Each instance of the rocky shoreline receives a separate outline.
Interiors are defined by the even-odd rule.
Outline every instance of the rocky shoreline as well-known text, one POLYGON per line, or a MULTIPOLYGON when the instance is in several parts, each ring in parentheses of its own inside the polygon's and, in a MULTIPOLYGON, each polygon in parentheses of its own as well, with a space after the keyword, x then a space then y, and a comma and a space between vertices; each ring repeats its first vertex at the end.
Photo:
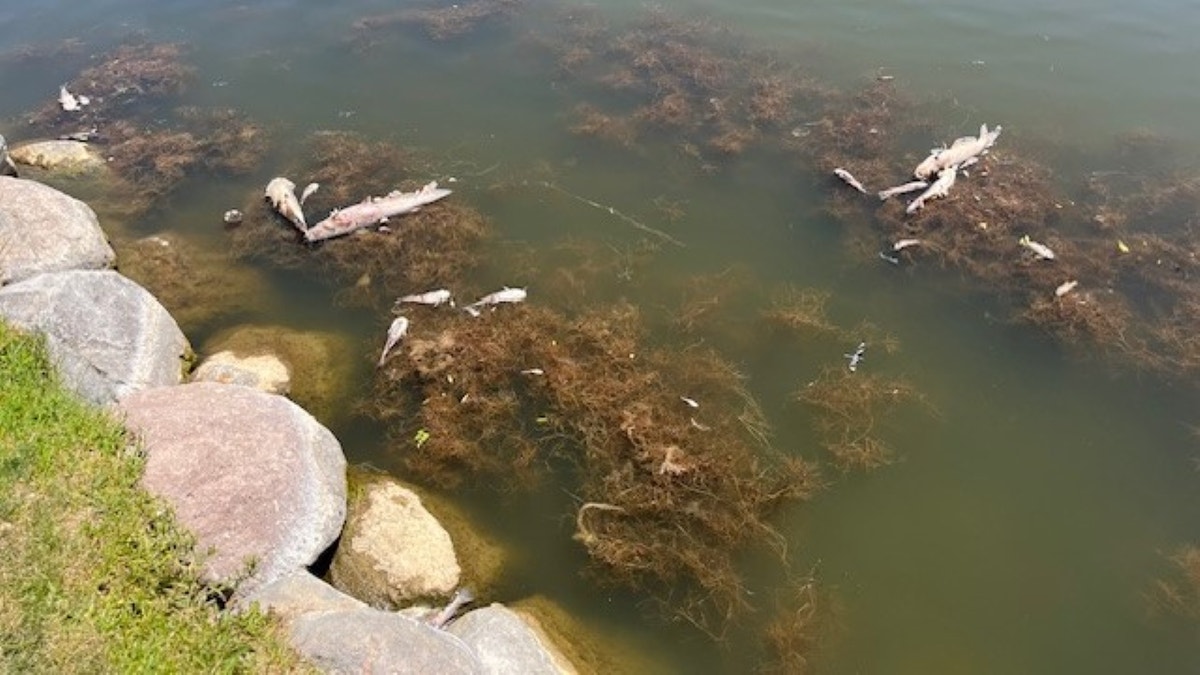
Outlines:
POLYGON ((449 673, 561 673, 578 671, 530 616, 495 603, 468 612, 442 629, 430 625, 428 603, 445 602, 462 583, 487 585, 498 572, 504 555, 487 556, 493 563, 460 566, 453 537, 426 508, 417 494, 393 478, 356 472, 348 487, 346 459, 339 441, 310 413, 279 392, 288 392, 290 369, 274 360, 223 353, 214 364, 194 370, 195 353, 173 317, 151 293, 115 270, 117 258, 90 206, 53 188, 31 180, 0 175, 0 319, 21 330, 42 335, 63 384, 89 402, 115 412, 138 439, 147 461, 142 486, 171 505, 178 522, 196 537, 206 579, 231 591, 230 612, 256 604, 282 618, 294 648, 316 667, 326 672, 449 673), (330 585, 309 572, 311 565, 331 558, 330 585))

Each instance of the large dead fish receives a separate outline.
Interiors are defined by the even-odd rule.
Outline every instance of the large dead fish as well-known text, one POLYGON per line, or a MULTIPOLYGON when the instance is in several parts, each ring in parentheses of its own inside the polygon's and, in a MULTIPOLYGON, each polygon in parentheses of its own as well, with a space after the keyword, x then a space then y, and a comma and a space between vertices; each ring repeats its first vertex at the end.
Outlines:
POLYGON ((944 169, 939 173, 938 178, 928 189, 911 202, 906 209, 906 213, 912 214, 921 209, 928 199, 942 198, 948 195, 950 189, 954 184, 956 179, 957 169, 954 165, 951 167, 944 169))
POLYGON ((916 167, 914 174, 918 179, 926 180, 946 169, 952 167, 958 167, 969 160, 982 154, 993 145, 1002 131, 1002 127, 998 126, 993 130, 989 132, 987 125, 982 124, 978 137, 967 136, 959 138, 948 148, 936 150, 916 167))
POLYGON ((382 367, 386 360, 389 353, 395 346, 407 333, 409 325, 409 320, 403 316, 398 316, 391 324, 387 332, 387 338, 379 360, 377 366, 382 367))
POLYGON ((276 177, 269 182, 265 191, 265 196, 276 210, 293 224, 300 232, 306 232, 308 229, 300 203, 295 194, 295 184, 287 178, 281 177, 276 177))
POLYGON ((395 191, 384 197, 375 197, 369 198, 360 203, 332 212, 330 216, 306 231, 305 236, 307 241, 314 242, 345 235, 367 226, 385 222, 391 217, 413 212, 422 206, 443 198, 451 194, 451 190, 438 188, 436 182, 431 182, 418 190, 408 193, 395 191))

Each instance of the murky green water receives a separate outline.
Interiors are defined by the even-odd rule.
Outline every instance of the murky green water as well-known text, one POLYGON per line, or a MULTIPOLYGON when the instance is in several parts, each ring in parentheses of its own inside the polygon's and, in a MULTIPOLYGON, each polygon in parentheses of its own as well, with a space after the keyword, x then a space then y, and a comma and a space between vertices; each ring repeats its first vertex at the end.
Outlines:
MULTIPOLYGON (((441 177, 456 176, 455 196, 488 216, 499 250, 548 247, 572 237, 622 249, 636 245, 641 233, 606 207, 677 236, 687 247, 664 246, 649 266, 632 268, 593 291, 600 297, 627 296, 651 316, 673 313, 691 277, 736 270, 746 302, 760 302, 781 282, 829 290, 831 318, 849 327, 867 319, 897 339, 898 352, 869 351, 866 370, 906 377, 936 411, 890 417, 884 433, 901 461, 870 474, 830 474, 834 485, 813 502, 791 508, 775 523, 788 540, 792 574, 813 571, 838 600, 839 637, 818 657, 817 673, 1183 673, 1200 669, 1195 626, 1148 618, 1144 592, 1165 569, 1164 554, 1200 538, 1200 478, 1193 469, 1197 399, 1194 384, 1135 374, 1102 358, 1084 359, 1029 326, 1008 322, 1009 309, 984 286, 930 263, 896 268, 848 245, 842 227, 822 212, 831 184, 791 155, 765 150, 744 153, 707 172, 670 134, 625 148, 570 133, 572 108, 590 92, 557 67, 537 38, 558 31, 550 6, 528 6, 512 20, 441 43, 405 26, 365 35, 350 29, 355 18, 391 9, 387 3, 266 2, 253 4, 113 1, 86 4, 51 2, 0 7, 0 50, 80 39, 83 53, 5 62, 0 71, 0 131, 13 143, 27 135, 18 116, 44 103, 95 54, 129 37, 186 42, 198 73, 184 103, 236 107, 272 130, 279 161, 315 129, 343 129, 424 149, 441 177), (548 180, 601 209, 539 185, 548 180), (666 219, 661 204, 678 205, 682 218, 666 219)), ((667 11, 730 25, 731 41, 756 57, 803 65, 830 86, 851 87, 882 72, 920 100, 943 102, 930 110, 932 128, 952 136, 987 122, 1006 126, 1001 142, 1047 147, 1056 168, 1083 171, 1110 169, 1088 163, 1120 134, 1139 127, 1159 132, 1191 157, 1200 105, 1196 41, 1200 7, 1161 0, 1136 7, 1118 3, 883 3, 872 0, 800 8, 778 0, 667 4, 667 11)), ((643 617, 636 596, 598 591, 579 576, 584 554, 571 539, 571 498, 558 489, 526 498, 458 497, 520 554, 501 601, 542 593, 675 672, 749 672, 760 658, 757 631, 786 572, 753 554, 745 561, 760 612, 720 648, 693 632, 643 617)), ((721 306, 725 318, 702 336, 740 366, 774 426, 777 446, 816 457, 810 412, 789 397, 854 345, 776 335, 753 319, 758 307, 721 306)), ((268 271, 284 301, 243 320, 349 332, 364 352, 345 355, 360 366, 358 396, 369 390, 365 354, 377 348, 383 318, 334 304, 335 288, 300 274, 268 271)), ((193 180, 139 222, 120 225, 132 233, 183 232, 219 251, 228 243, 213 214, 241 204, 278 170, 268 163, 251 177, 193 180)), ((330 420, 352 459, 401 471, 401 459, 382 451, 379 429, 347 416, 330 420)), ((526 275, 534 303, 540 295, 536 271, 507 269, 499 262, 477 272, 481 287, 526 275)), ((641 4, 622 1, 599 10, 606 20, 619 22, 640 14, 641 4)), ((207 326, 190 336, 196 345, 223 326, 207 326)))

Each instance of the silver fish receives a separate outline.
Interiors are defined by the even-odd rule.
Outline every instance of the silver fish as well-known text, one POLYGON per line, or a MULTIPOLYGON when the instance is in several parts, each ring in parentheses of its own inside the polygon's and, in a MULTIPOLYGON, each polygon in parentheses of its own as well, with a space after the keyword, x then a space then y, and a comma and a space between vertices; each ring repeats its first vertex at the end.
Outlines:
POLYGON ((849 354, 844 354, 844 357, 848 359, 848 368, 851 372, 855 372, 860 364, 865 358, 866 342, 860 342, 855 351, 849 354))
POLYGON ((479 316, 481 307, 498 305, 508 303, 519 303, 525 301, 527 297, 526 289, 522 288, 517 288, 505 287, 498 291, 487 295, 463 309, 474 316, 479 316))
POLYGON ((1076 280, 1070 280, 1059 285, 1055 290, 1055 296, 1060 298, 1073 291, 1077 286, 1079 282, 1076 280))
POLYGON ((308 228, 305 219, 301 206, 295 195, 295 184, 287 178, 281 177, 276 177, 269 182, 265 191, 265 196, 276 210, 294 225, 300 232, 306 232, 308 228))
POLYGON ((921 189, 927 188, 930 184, 925 181, 914 181, 898 186, 886 189, 877 193, 880 200, 885 201, 891 197, 896 195, 903 194, 921 189))
POLYGON ((892 250, 898 252, 912 246, 918 245, 923 242, 919 239, 915 239, 911 238, 909 239, 903 239, 896 241, 893 245, 892 250))
POLYGON ((942 170, 939 174, 937 180, 924 192, 910 203, 906 209, 906 213, 912 214, 921 209, 927 200, 937 198, 942 198, 948 195, 950 189, 954 184, 956 179, 957 171, 955 165, 942 170))
POLYGON ((391 217, 406 214, 417 210, 422 206, 443 198, 451 194, 450 190, 438 188, 436 182, 430 182, 418 190, 408 193, 395 191, 384 197, 369 198, 360 203, 332 212, 329 217, 307 230, 305 237, 307 241, 314 242, 349 234, 364 227, 385 222, 391 217))
POLYGON ((407 334, 409 326, 409 320, 403 316, 398 316, 391 324, 387 332, 387 338, 377 366, 382 367, 386 360, 389 353, 402 338, 407 334))
POLYGON ((438 289, 422 293, 406 295, 401 297, 396 300, 396 306, 403 303, 420 304, 435 307, 448 302, 454 307, 451 291, 445 289, 438 289))
POLYGON ((1057 257, 1052 249, 1042 243, 1032 240, 1027 234, 1018 240, 1019 245, 1024 247, 1031 251, 1039 258, 1046 260, 1053 260, 1057 257))
POLYGON ((79 111, 84 104, 81 100, 69 92, 65 85, 61 85, 58 101, 64 111, 79 111))
POLYGON ((1002 127, 998 126, 993 130, 989 132, 987 125, 982 124, 978 137, 967 136, 957 139, 949 148, 941 149, 936 149, 915 168, 914 175, 919 179, 924 180, 950 167, 957 167, 965 162, 982 154, 993 145, 1002 131, 1002 127))
POLYGON ((859 181, 848 171, 842 168, 834 168, 833 173, 851 187, 863 194, 868 194, 868 192, 860 181, 859 181))

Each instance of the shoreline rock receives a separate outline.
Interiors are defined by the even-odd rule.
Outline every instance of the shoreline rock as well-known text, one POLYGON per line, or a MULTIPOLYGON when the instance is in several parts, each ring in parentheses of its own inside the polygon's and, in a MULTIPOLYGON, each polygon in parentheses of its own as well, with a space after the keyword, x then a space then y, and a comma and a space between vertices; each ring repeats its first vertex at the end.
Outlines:
POLYGON ((0 286, 30 278, 38 274, 71 270, 97 270, 113 267, 115 254, 99 224, 96 214, 87 204, 46 185, 25 179, 0 176, 0 286))

